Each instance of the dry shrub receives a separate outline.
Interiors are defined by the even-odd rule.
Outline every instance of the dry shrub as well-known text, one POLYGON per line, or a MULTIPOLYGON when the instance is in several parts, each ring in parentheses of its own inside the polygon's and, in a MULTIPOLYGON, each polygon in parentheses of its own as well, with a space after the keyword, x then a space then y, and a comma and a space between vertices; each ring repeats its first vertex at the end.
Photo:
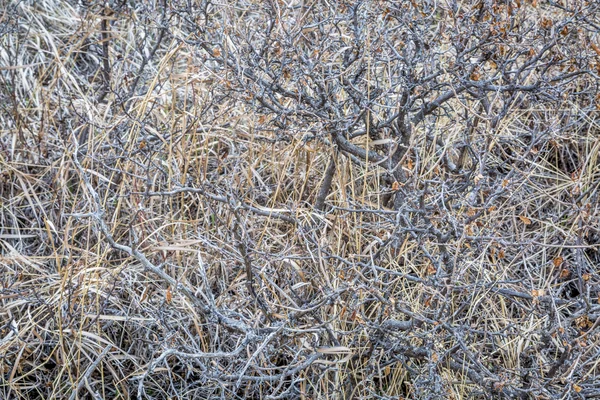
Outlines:
POLYGON ((593 2, 496 1, 424 2, 288 2, 122 1, 4 1, 0 24, 0 398, 341 398, 590 398, 600 396, 598 381, 600 277, 598 93, 598 6, 593 2))

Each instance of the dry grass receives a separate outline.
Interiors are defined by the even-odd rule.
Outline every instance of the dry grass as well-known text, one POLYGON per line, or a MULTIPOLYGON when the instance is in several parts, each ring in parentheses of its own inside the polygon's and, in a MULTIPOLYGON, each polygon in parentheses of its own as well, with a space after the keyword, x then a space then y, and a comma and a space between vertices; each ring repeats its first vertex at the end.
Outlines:
POLYGON ((323 142, 303 140, 300 134, 283 138, 265 129, 263 116, 222 95, 227 84, 200 60, 196 46, 165 38, 151 61, 142 59, 160 33, 160 13, 145 13, 142 7, 119 14, 110 23, 110 91, 103 94, 102 23, 103 7, 82 8, 72 1, 4 1, 0 28, 0 398, 156 398, 486 398, 485 389, 536 398, 587 398, 599 395, 600 247, 600 181, 598 111, 582 113, 571 99, 556 110, 539 104, 515 110, 493 131, 471 135, 472 147, 480 153, 466 158, 461 175, 445 170, 442 153, 458 164, 465 130, 454 121, 440 119, 413 136, 413 151, 403 165, 408 178, 402 189, 413 212, 401 214, 383 206, 387 188, 377 166, 361 167, 339 154, 326 214, 312 210, 332 149, 323 142), (455 265, 450 279, 441 278, 434 262, 441 255, 438 243, 415 236, 415 229, 430 224, 440 230, 460 233, 445 246, 455 265), (433 202, 445 193, 462 193, 446 199, 448 207, 419 214, 417 204, 433 202), (545 124, 547 134, 532 137, 525 134, 530 123, 545 124), (444 132, 445 148, 436 148, 425 136, 444 132), (136 95, 126 96, 139 73, 136 95), (487 171, 479 171, 476 157, 483 157, 487 171))

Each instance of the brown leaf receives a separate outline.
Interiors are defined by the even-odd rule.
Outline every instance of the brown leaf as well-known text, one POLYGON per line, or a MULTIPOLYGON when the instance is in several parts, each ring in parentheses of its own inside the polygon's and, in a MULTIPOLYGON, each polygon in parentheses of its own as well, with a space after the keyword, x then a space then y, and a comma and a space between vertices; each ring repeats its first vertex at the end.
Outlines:
POLYGON ((465 226, 465 232, 468 234, 466 235, 472 236, 474 235, 474 231, 473 226, 472 224, 467 224, 469 225, 465 226))
POLYGON ((551 19, 547 18, 542 18, 540 22, 540 26, 544 29, 549 29, 553 26, 553 22, 551 19))
POLYGON ((431 305, 431 303, 432 297, 427 297, 424 302, 424 306, 426 307, 430 307, 431 305))
POLYGON ((428 275, 434 275, 437 271, 433 264, 429 263, 427 267, 427 271, 426 271, 428 275))
POLYGON ((575 321, 576 324, 579 329, 588 329, 592 327, 593 325, 592 321, 590 320, 588 315, 583 315, 585 316, 578 317, 575 321))
POLYGON ((589 281, 591 276, 590 275, 589 273, 584 273, 582 276, 583 281, 587 282, 588 281, 589 281))
POLYGON ((519 219, 526 225, 531 225, 532 222, 531 221, 528 217, 524 216, 519 216, 519 219))
POLYGON ((557 257, 553 259, 553 263, 555 267, 558 267, 563 263, 564 259, 560 256, 557 257))
POLYGON ((598 55, 599 57, 600 55, 600 47, 593 42, 590 42, 590 46, 598 55))

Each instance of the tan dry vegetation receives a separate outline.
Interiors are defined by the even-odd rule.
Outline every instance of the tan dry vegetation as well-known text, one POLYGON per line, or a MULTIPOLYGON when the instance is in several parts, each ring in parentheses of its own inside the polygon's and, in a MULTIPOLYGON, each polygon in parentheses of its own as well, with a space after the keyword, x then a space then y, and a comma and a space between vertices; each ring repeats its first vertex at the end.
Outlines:
MULTIPOLYGON (((0 399, 69 398, 272 398, 340 399, 397 398, 590 398, 600 396, 598 381, 600 346, 600 200, 598 106, 572 95, 558 102, 517 98, 495 127, 478 100, 449 100, 447 113, 416 126, 401 164, 403 182, 391 180, 382 163, 365 162, 335 146, 311 119, 304 127, 277 128, 275 115, 243 101, 250 93, 224 68, 219 71, 220 46, 211 53, 184 28, 186 15, 174 13, 186 1, 169 4, 169 30, 163 33, 165 10, 150 0, 113 9, 90 1, 2 1, 0 27, 0 399), (335 169, 323 212, 313 208, 332 159, 335 169), (400 193, 406 198, 401 208, 393 208, 390 198, 400 193), (479 127, 467 126, 462 114, 479 117, 479 127), (532 135, 534 125, 544 134, 532 135)), ((265 28, 259 5, 235 8, 222 4, 213 12, 224 20, 256 21, 236 28, 251 33, 265 28)), ((524 18, 559 18, 562 14, 549 6, 523 1, 524 18)), ((364 135, 351 142, 377 151, 393 141, 364 135)), ((568 84, 584 92, 598 75, 587 75, 568 84)))

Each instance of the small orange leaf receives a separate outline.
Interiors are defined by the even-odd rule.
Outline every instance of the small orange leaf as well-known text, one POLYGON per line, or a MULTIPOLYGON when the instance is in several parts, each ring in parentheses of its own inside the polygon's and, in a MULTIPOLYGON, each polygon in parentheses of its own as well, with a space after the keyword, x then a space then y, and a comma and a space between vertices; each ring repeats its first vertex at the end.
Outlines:
POLYGON ((166 289, 165 299, 167 303, 171 303, 172 299, 172 293, 170 287, 166 289))
POLYGON ((544 296, 545 294, 545 290, 541 289, 533 289, 532 292, 532 296, 535 297, 544 296))
POLYGON ((569 277, 571 275, 571 271, 569 269, 565 268, 561 270, 560 277, 561 279, 565 279, 569 277))
POLYGON ((558 267, 563 263, 564 259, 560 256, 557 257, 553 259, 553 263, 555 267, 558 267))
POLYGON ((542 19, 540 22, 540 26, 544 29, 548 29, 552 27, 553 25, 553 21, 550 19, 546 18, 542 18, 542 19))
POLYGON ((474 231, 473 226, 472 224, 467 224, 469 225, 465 226, 465 232, 468 234, 466 235, 472 236, 474 235, 474 231))
POLYGON ((398 181, 394 181, 392 185, 392 190, 395 191, 399 190, 399 188, 400 186, 398 181))
POLYGON ((586 282, 590 280, 590 274, 588 273, 584 273, 582 276, 583 281, 587 281, 586 282))
POLYGON ((592 321, 591 321, 587 315, 585 315, 576 319, 575 322, 578 328, 581 329, 588 329, 592 327, 593 325, 592 321))
POLYGON ((437 271, 433 264, 429 263, 426 271, 428 275, 434 275, 437 271))
POLYGON ((531 225, 532 222, 531 221, 528 217, 524 216, 519 216, 519 219, 526 225, 531 225))
POLYGON ((219 48, 214 48, 213 51, 213 56, 218 57, 222 56, 221 55, 221 52, 219 48))
POLYGON ((274 45, 274 54, 277 56, 281 56, 279 55, 283 54, 283 50, 280 44, 278 43, 274 45))
POLYGON ((582 390, 582 389, 579 385, 575 384, 574 383, 573 388, 576 393, 580 393, 582 390))
POLYGON ((426 298, 424 303, 425 307, 429 307, 431 306, 431 302, 432 298, 430 297, 428 297, 426 298))
POLYGON ((590 45, 595 52, 600 56, 600 47, 593 42, 590 42, 590 45))

